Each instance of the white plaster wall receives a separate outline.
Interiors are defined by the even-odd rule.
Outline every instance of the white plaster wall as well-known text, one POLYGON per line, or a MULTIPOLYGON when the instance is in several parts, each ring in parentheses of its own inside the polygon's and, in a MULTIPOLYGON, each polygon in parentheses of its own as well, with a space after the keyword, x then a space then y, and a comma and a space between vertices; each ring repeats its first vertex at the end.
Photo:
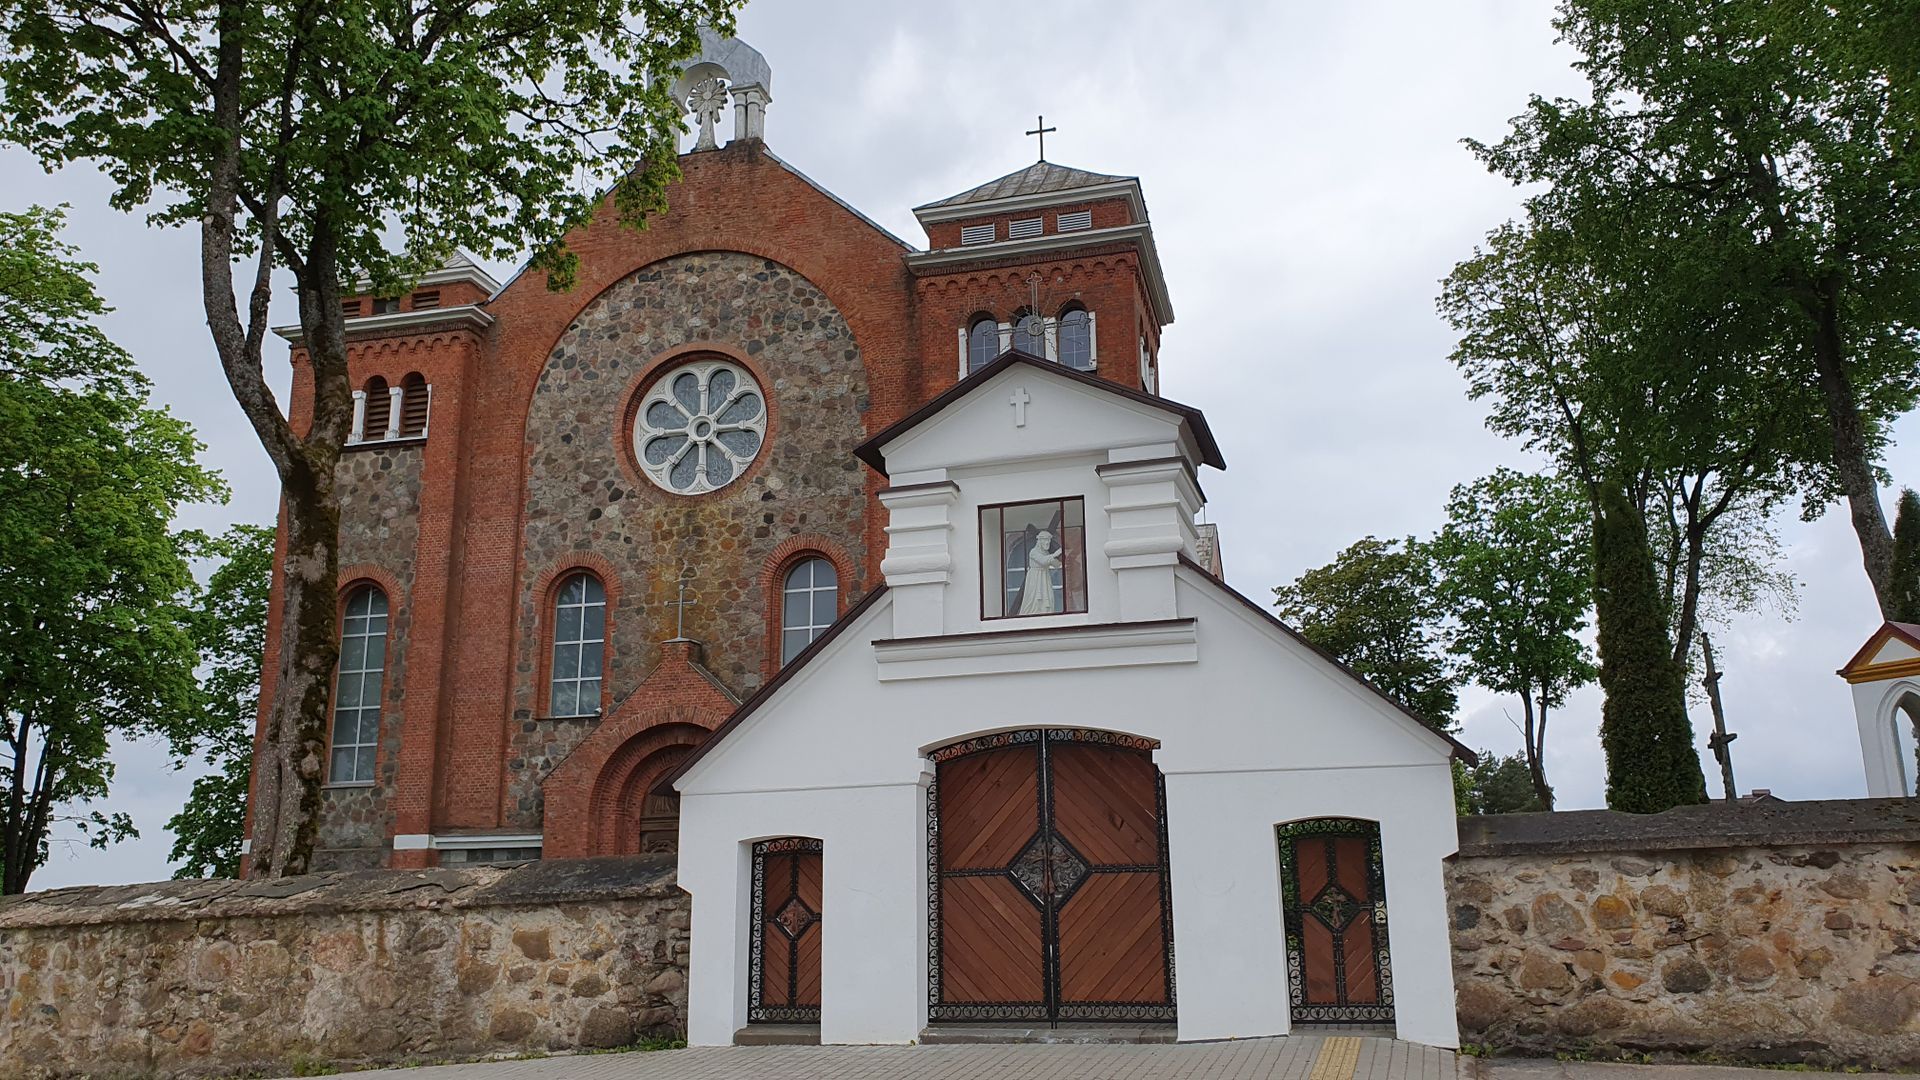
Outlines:
POLYGON ((1861 746, 1868 798, 1904 797, 1913 793, 1908 776, 1915 765, 1904 761, 1894 723, 1908 723, 1904 714, 1897 711, 1897 704, 1910 693, 1920 698, 1920 684, 1910 679, 1858 683, 1851 686, 1856 714, 1857 732, 1861 746))
POLYGON ((1275 1035, 1288 1030, 1274 825, 1311 816, 1354 816, 1382 822, 1397 1009, 1402 1036, 1445 1047, 1457 1044, 1441 862, 1456 846, 1448 748, 1443 742, 1188 569, 1177 572, 1179 615, 1198 619, 1196 662, 1094 669, 1069 649, 1046 654, 1054 669, 879 682, 872 641, 893 625, 883 598, 681 779, 681 881, 694 897, 689 1038, 697 1044, 724 1044, 745 1021, 747 842, 777 835, 815 836, 824 841, 825 881, 822 1040, 828 1042, 902 1042, 918 1037, 926 1011, 925 751, 986 731, 1075 723, 1158 739, 1157 762, 1167 777, 1181 1039, 1275 1035))

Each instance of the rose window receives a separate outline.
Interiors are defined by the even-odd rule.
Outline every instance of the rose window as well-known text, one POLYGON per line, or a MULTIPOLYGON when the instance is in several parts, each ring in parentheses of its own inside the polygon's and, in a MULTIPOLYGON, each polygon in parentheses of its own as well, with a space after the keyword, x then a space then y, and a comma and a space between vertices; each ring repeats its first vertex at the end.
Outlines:
POLYGON ((655 383, 643 399, 634 424, 635 453, 645 474, 660 487, 679 494, 698 494, 722 488, 744 472, 763 446, 767 417, 765 399, 753 377, 740 367, 724 361, 705 360, 677 367, 655 383))

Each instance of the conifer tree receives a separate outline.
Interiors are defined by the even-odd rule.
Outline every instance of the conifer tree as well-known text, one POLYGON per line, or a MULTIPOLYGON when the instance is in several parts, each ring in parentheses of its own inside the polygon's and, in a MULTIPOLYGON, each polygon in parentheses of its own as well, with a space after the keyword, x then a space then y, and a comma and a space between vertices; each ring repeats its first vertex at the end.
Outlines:
POLYGON ((1920 494, 1909 488, 1903 490, 1898 504, 1893 536, 1893 551, 1886 619, 1903 622, 1920 622, 1920 494))
POLYGON ((1601 735, 1607 763, 1607 803, 1610 809, 1636 813, 1656 813, 1681 805, 1706 802, 1706 788, 1686 707, 1684 666, 1672 656, 1666 599, 1654 571, 1644 516, 1620 486, 1604 489, 1594 528, 1595 583, 1600 683, 1604 692, 1601 735))

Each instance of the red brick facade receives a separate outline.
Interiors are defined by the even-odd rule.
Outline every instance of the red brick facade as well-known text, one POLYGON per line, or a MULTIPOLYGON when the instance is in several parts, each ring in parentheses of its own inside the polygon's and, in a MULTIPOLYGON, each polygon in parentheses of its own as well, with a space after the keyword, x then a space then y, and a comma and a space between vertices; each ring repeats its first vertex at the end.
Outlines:
MULTIPOLYGON (((932 252, 917 254, 750 140, 683 157, 667 212, 637 231, 604 216, 569 240, 581 259, 575 288, 551 293, 539 273, 524 272, 491 297, 470 281, 429 282, 393 303, 366 297, 349 329, 352 385, 422 376, 431 389, 427 435, 351 446, 343 458, 342 579, 380 581, 393 606, 374 784, 327 789, 316 867, 432 864, 432 837, 541 835, 549 857, 671 847, 671 807, 648 795, 654 782, 778 670, 782 575, 798 556, 817 552, 837 568, 842 613, 877 585, 885 538, 875 496, 881 479, 855 463, 851 449, 963 377, 960 333, 978 312, 1006 321, 1030 305, 1037 277, 1043 315, 1075 303, 1097 314, 1097 374, 1137 388, 1167 319, 1151 242, 1113 227, 1136 226, 1137 191, 1075 202, 1069 189, 1046 201, 1044 215, 1091 211, 1089 233, 964 253, 959 219, 928 222, 932 252), (687 358, 702 354, 735 364, 758 382, 766 400, 766 437, 751 465, 720 489, 695 497, 668 492, 641 473, 631 438, 637 397, 687 358), (556 588, 575 569, 594 573, 606 590, 600 717, 550 716, 556 588), (675 606, 681 574, 691 574, 691 605, 675 606), (691 642, 673 640, 679 616, 691 642)), ((291 413, 299 424, 310 409, 311 379, 297 347, 291 413)), ((1003 213, 984 203, 979 221, 1033 217, 1025 206, 1003 213)))

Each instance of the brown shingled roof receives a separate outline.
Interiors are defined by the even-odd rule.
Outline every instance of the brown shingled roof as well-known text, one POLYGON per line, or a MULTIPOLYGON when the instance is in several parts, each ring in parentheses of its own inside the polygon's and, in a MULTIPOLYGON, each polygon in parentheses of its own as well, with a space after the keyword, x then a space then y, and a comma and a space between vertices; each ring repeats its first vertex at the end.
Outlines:
POLYGON ((944 199, 914 208, 920 210, 985 202, 1006 198, 1100 185, 1136 179, 1131 177, 1096 173, 1060 165, 1042 160, 992 181, 944 199))

